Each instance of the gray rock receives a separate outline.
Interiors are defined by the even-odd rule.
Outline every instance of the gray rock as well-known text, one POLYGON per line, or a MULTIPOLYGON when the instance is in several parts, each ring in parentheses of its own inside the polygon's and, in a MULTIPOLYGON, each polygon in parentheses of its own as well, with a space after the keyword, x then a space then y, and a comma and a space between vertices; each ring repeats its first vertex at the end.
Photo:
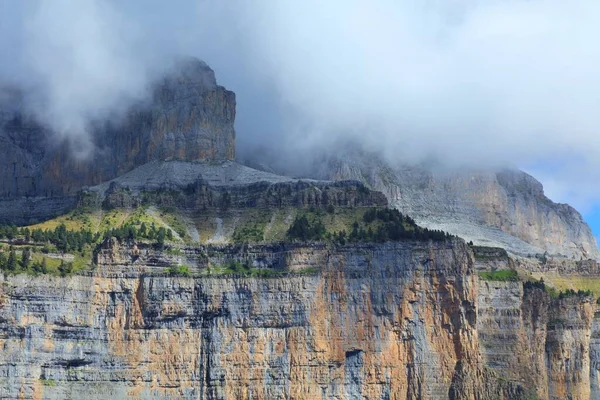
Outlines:
POLYGON ((186 59, 179 62, 172 72, 153 84, 149 101, 133 105, 120 121, 92 121, 89 133, 95 148, 91 156, 83 160, 74 158, 70 143, 59 139, 48 127, 42 125, 27 113, 23 105, 27 100, 27 94, 15 89, 0 88, 0 191, 0 198, 42 197, 56 197, 75 194, 81 187, 98 184, 110 180, 139 166, 155 160, 233 160, 235 156, 234 142, 235 94, 216 84, 214 72, 203 62, 193 59, 186 59))
POLYGON ((524 256, 547 253, 556 256, 599 259, 600 255, 595 237, 579 213, 569 205, 554 203, 544 195, 542 184, 522 171, 511 169, 496 171, 481 171, 471 170, 451 171, 420 166, 399 165, 394 167, 373 154, 352 150, 327 157, 306 173, 313 178, 322 179, 344 180, 349 179, 361 181, 373 189, 384 193, 392 206, 415 219, 418 224, 427 228, 444 230, 480 245, 502 247, 515 254, 524 256))

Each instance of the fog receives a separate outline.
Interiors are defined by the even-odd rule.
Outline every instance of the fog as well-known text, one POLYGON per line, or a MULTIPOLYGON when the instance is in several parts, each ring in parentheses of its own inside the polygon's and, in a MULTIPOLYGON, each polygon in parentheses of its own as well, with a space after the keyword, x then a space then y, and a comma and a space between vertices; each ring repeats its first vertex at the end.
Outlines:
POLYGON ((77 142, 82 157, 93 148, 86 127, 92 118, 117 117, 129 102, 144 98, 149 81, 166 69, 176 54, 190 54, 207 61, 216 72, 218 82, 237 93, 238 112, 236 124, 239 153, 250 154, 259 144, 285 159, 305 159, 317 149, 336 151, 340 143, 351 139, 395 162, 417 162, 434 159, 453 167, 491 167, 514 164, 541 178, 554 201, 569 201, 582 210, 600 200, 596 182, 600 175, 600 113, 600 45, 600 3, 592 0, 503 0, 357 1, 245 1, 74 0, 0 2, 0 49, 5 56, 0 71, 5 80, 35 87, 43 95, 29 109, 52 126, 56 132, 77 142))

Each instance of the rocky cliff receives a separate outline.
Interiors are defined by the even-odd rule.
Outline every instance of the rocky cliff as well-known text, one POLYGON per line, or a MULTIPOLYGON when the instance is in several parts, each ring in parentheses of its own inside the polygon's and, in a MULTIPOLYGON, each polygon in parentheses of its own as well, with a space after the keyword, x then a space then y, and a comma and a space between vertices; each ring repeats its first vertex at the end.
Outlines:
MULTIPOLYGON (((94 150, 90 157, 82 160, 73 157, 70 146, 26 113, 27 95, 17 90, 2 89, 0 100, 0 222, 27 223, 61 214, 72 208, 79 189, 122 177, 128 187, 144 185, 158 187, 178 186, 179 176, 203 175, 197 171, 197 161, 209 162, 202 168, 211 170, 210 162, 235 159, 235 95, 217 84, 213 71, 202 61, 186 59, 153 85, 148 101, 131 106, 123 118, 116 121, 90 121, 90 132, 94 150), (164 161, 184 161, 192 164, 174 163, 164 166, 164 161), (163 173, 171 167, 171 173, 163 173)), ((390 205, 411 216, 422 226, 446 231, 481 245, 502 247, 523 256, 547 253, 558 256, 599 259, 600 255, 595 239, 579 213, 568 205, 554 203, 545 196, 541 184, 525 173, 514 170, 449 172, 445 170, 402 165, 391 165, 374 155, 341 146, 335 157, 327 156, 320 162, 312 163, 305 176, 325 180, 357 180, 386 195, 390 205)), ((225 176, 228 184, 242 184, 262 178, 269 182, 290 180, 274 174, 267 176, 228 165, 221 173, 209 171, 207 185, 222 185, 225 176)), ((264 151, 253 154, 249 161, 262 167, 270 163, 264 151)), ((280 173, 299 175, 287 165, 273 168, 280 173)))
POLYGON ((525 387, 534 388, 534 395, 541 399, 595 399, 599 393, 597 387, 598 366, 597 343, 592 343, 591 338, 597 322, 594 318, 596 306, 592 298, 574 296, 560 299, 551 299, 546 292, 538 288, 526 287, 520 282, 505 282, 483 281, 479 285, 477 326, 485 364, 508 380, 522 383, 525 387))
MULTIPOLYGON (((412 166, 400 164, 392 165, 376 155, 351 149, 341 151, 335 156, 328 155, 306 170, 306 174, 315 178, 341 180, 351 179, 363 182, 373 189, 384 193, 392 206, 413 217, 420 225, 433 229, 441 229, 482 245, 500 247, 523 256, 547 253, 553 255, 580 258, 600 258, 596 240, 590 229, 578 212, 568 205, 554 203, 544 195, 543 187, 537 180, 522 171, 507 169, 498 171, 450 170, 438 167, 412 166)), ((285 172, 285 166, 266 169, 285 172)), ((263 166, 266 164, 250 164, 263 166)))
POLYGON ((485 282, 478 279, 469 247, 458 240, 441 243, 412 242, 331 247, 323 245, 207 246, 184 249, 177 255, 108 242, 98 254, 96 270, 86 275, 63 278, 43 276, 3 276, 0 288, 0 396, 13 398, 117 398, 290 399, 530 399, 590 399, 597 390, 597 324, 593 318, 595 306, 587 297, 552 300, 543 292, 516 282, 485 282), (256 268, 276 271, 270 277, 212 276, 207 271, 230 261, 246 262, 256 268), (175 277, 164 274, 164 267, 178 260, 189 262, 196 277, 175 277))
POLYGON ((136 167, 155 160, 231 160, 235 158, 235 134, 233 125, 235 117, 235 94, 216 84, 214 72, 203 62, 193 59, 187 59, 178 63, 171 72, 151 86, 149 100, 131 106, 123 118, 113 121, 90 121, 89 133, 94 149, 90 157, 83 159, 74 157, 69 143, 27 113, 28 94, 17 90, 1 89, 0 99, 0 198, 7 199, 26 197, 60 197, 76 193, 82 186, 98 184, 114 178, 136 167))

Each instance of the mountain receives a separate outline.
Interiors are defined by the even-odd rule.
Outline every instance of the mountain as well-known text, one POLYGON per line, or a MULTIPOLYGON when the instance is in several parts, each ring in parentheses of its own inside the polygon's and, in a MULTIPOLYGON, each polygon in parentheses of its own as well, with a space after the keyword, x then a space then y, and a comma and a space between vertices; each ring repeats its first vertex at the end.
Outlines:
POLYGON ((262 153, 244 165, 235 161, 235 94, 217 85, 213 71, 201 61, 188 59, 153 85, 151 100, 134 105, 120 122, 94 122, 91 134, 97 149, 89 160, 74 159, 68 145, 23 111, 24 92, 10 91, 1 112, 0 273, 0 398, 279 399, 595 399, 600 397, 600 314, 596 313, 600 287, 600 264, 593 259, 599 253, 588 228, 574 209, 547 200, 540 183, 516 170, 451 172, 436 167, 392 165, 367 152, 355 151, 322 158, 300 178, 288 176, 262 153))
POLYGON ((521 399, 598 398, 600 320, 594 316, 595 303, 588 295, 552 298, 543 288, 516 282, 478 279, 472 254, 465 242, 432 243, 415 241, 381 244, 350 244, 334 248, 321 244, 274 244, 247 246, 185 246, 166 253, 147 245, 127 245, 109 240, 98 251, 96 271, 64 278, 20 275, 0 276, 0 332, 3 348, 0 358, 0 396, 7 398, 83 398, 326 399, 521 399), (178 259, 190 267, 189 275, 171 275, 164 271, 178 259), (219 273, 220 265, 253 265, 247 272, 219 273), (253 275, 258 270, 271 271, 269 275, 253 275))
POLYGON ((40 123, 27 112, 27 93, 5 89, 0 104, 0 198, 7 199, 26 197, 58 197, 76 194, 83 186, 95 185, 114 178, 134 168, 155 160, 235 160, 235 94, 218 85, 214 73, 204 62, 194 59, 186 59, 179 62, 171 72, 152 85, 150 99, 132 106, 121 121, 95 121, 91 123, 89 135, 95 148, 88 159, 76 159, 68 141, 59 139, 60 135, 40 123))
MULTIPOLYGON (((362 182, 372 189, 385 194, 391 206, 414 218, 419 225, 434 229, 441 229, 483 246, 502 247, 514 254, 526 257, 544 253, 558 257, 581 259, 600 259, 600 254, 595 237, 579 212, 569 205, 555 203, 545 196, 542 184, 531 176, 517 169, 481 170, 435 166, 392 163, 372 153, 350 146, 341 145, 332 153, 322 153, 311 166, 303 170, 304 175, 317 179, 328 180, 354 180, 362 182)), ((252 157, 247 159, 248 164, 273 172, 290 173, 277 159, 261 156, 260 160, 252 157)))

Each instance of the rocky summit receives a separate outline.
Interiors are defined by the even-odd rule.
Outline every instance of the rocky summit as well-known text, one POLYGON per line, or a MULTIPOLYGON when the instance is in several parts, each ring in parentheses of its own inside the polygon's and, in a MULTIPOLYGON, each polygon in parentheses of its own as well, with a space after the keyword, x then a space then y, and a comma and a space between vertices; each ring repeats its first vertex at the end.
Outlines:
POLYGON ((60 197, 77 193, 83 186, 94 185, 107 181, 151 161, 180 160, 186 161, 207 160, 235 160, 235 94, 216 84, 215 73, 202 61, 190 58, 178 62, 172 71, 152 85, 150 99, 131 106, 123 118, 115 122, 105 121, 92 121, 88 133, 94 149, 89 157, 80 160, 74 155, 69 140, 61 140, 60 134, 41 124, 26 111, 27 93, 12 89, 5 89, 0 98, 0 198, 7 199, 27 197, 60 197))
POLYGON ((359 152, 330 158, 299 179, 276 173, 276 168, 255 169, 235 161, 235 94, 217 85, 213 71, 202 61, 187 59, 153 85, 150 100, 133 105, 122 120, 92 123, 91 137, 95 147, 89 159, 78 159, 54 133, 23 110, 24 92, 12 89, 0 107, 0 397, 12 399, 172 399, 465 399, 469 400, 600 399, 600 318, 596 308, 600 291, 600 266, 595 239, 577 211, 547 199, 539 182, 518 170, 444 172, 417 166, 395 166, 359 152))

